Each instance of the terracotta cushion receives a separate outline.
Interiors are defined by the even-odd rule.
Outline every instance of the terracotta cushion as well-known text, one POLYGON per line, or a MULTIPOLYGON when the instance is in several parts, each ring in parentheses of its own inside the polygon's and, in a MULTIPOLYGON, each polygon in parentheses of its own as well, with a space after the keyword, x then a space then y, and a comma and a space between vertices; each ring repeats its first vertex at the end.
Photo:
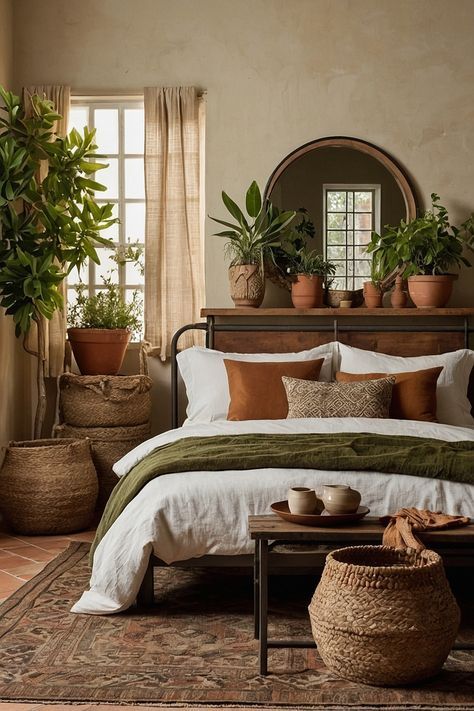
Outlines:
POLYGON ((224 359, 228 380, 230 396, 230 402, 227 419, 231 420, 272 419, 286 419, 288 412, 288 402, 281 377, 285 376, 307 380, 318 380, 320 372, 324 359, 305 361, 275 362, 249 362, 224 359))
POLYGON ((390 407, 390 417, 396 419, 403 419, 433 422, 437 422, 436 411, 437 404, 436 397, 436 387, 438 378, 443 368, 438 366, 430 369, 391 374, 383 373, 373 373, 361 374, 341 372, 336 372, 336 381, 341 382, 349 382, 362 381, 387 377, 387 375, 394 375, 396 379, 392 394, 392 399, 390 407))

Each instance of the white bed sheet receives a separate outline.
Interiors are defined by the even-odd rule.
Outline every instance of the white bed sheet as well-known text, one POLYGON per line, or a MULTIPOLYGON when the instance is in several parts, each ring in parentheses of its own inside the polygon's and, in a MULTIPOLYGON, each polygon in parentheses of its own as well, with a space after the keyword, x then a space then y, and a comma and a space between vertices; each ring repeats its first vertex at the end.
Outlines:
MULTIPOLYGON (((73 607, 71 612, 91 614, 108 614, 120 612, 130 606, 136 597, 152 552, 167 563, 210 554, 233 555, 250 553, 254 549, 247 532, 247 515, 269 512, 271 502, 285 499, 288 487, 297 485, 310 486, 320 490, 324 483, 346 483, 361 491, 363 504, 370 507, 372 515, 381 515, 394 511, 401 506, 412 505, 453 514, 474 516, 474 486, 445 481, 382 473, 271 468, 254 470, 176 473, 161 476, 146 485, 112 526, 96 549, 90 587, 73 607)), ((342 418, 235 422, 219 421, 207 424, 188 425, 152 438, 125 455, 113 468, 122 477, 140 460, 158 446, 185 437, 256 432, 273 433, 363 432, 431 437, 449 441, 474 440, 474 430, 439 424, 397 420, 342 418)))

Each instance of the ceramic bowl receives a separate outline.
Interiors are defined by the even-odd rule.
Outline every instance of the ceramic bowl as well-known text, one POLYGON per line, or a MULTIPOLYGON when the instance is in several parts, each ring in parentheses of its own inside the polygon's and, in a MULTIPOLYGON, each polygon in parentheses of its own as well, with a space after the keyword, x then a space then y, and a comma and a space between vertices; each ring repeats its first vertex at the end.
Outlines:
POLYGON ((361 494, 347 485, 341 485, 325 485, 323 488, 323 493, 322 497, 325 509, 331 514, 340 514, 353 513, 357 511, 361 500, 361 494))

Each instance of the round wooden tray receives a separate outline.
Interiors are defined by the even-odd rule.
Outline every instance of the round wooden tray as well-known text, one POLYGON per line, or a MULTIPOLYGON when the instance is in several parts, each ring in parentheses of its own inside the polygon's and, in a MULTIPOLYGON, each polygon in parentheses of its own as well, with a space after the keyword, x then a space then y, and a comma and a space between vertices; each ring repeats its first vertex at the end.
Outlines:
POLYGON ((287 500, 271 504, 271 510, 283 519, 290 522, 307 526, 314 526, 325 527, 336 526, 353 523, 360 520, 368 514, 370 510, 368 507, 360 506, 356 512, 348 514, 342 514, 332 515, 326 512, 319 515, 301 514, 292 514, 289 509, 287 500))

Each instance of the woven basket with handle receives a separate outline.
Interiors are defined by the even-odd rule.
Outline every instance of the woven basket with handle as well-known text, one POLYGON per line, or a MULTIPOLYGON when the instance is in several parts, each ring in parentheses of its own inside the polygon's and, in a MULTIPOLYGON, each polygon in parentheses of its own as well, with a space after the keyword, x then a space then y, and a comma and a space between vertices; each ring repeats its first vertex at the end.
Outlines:
POLYGON ((54 429, 55 436, 59 438, 89 438, 91 443, 93 461, 96 469, 99 481, 99 495, 97 505, 99 511, 103 510, 112 490, 118 481, 118 477, 113 471, 112 466, 125 454, 150 437, 150 425, 146 423, 141 425, 122 427, 77 427, 65 424, 56 425, 54 429))
POLYGON ((12 529, 18 533, 29 534, 66 534, 86 529, 92 523, 98 491, 97 476, 91 456, 90 440, 46 440, 10 442, 6 452, 0 475, 0 509, 12 529))
POLYGON ((59 384, 60 390, 60 417, 62 422, 79 427, 103 427, 140 425, 148 422, 151 414, 151 392, 152 381, 147 375, 115 376, 82 376, 71 373, 65 373, 60 378, 59 384))
POLYGON ((336 550, 328 555, 322 576, 309 607, 313 635, 322 658, 327 667, 343 678, 372 685, 393 686, 417 682, 430 677, 441 669, 453 645, 460 622, 460 612, 449 586, 440 556, 430 549, 417 552, 378 546, 360 546, 336 550))

